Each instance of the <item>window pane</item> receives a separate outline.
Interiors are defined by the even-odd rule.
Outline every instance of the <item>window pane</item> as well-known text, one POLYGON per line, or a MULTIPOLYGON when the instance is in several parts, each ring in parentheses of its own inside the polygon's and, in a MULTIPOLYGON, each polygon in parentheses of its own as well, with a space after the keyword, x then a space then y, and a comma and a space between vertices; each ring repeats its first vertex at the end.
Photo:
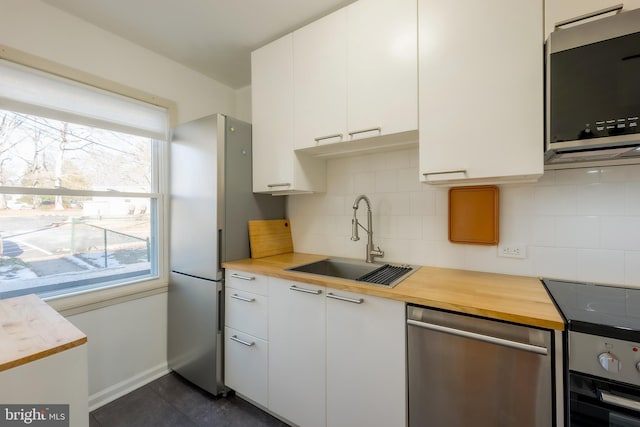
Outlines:
MULTIPOLYGON (((40 188, 63 188, 76 190, 141 192, 145 193, 154 192, 152 176, 153 140, 149 138, 13 112, 0 110, 0 186, 40 188)), ((6 207, 0 204, 0 208, 6 207)))
POLYGON ((129 282, 133 280, 157 276, 157 251, 155 247, 155 224, 156 200, 151 198, 97 197, 72 198, 65 196, 43 196, 0 194, 8 209, 0 210, 0 297, 4 298, 29 293, 37 293, 44 296, 93 288, 107 284, 129 282))

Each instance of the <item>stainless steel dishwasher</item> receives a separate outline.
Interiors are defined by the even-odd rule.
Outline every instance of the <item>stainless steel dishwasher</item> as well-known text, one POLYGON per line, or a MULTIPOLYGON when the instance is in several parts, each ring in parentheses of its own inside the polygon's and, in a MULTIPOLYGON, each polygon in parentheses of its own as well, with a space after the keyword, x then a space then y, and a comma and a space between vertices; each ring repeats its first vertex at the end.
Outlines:
POLYGON ((487 427, 528 427, 547 427, 555 425, 553 403, 555 399, 552 383, 552 369, 551 332, 547 330, 448 312, 408 304, 407 317, 409 407, 409 426, 450 427, 462 426, 487 427))

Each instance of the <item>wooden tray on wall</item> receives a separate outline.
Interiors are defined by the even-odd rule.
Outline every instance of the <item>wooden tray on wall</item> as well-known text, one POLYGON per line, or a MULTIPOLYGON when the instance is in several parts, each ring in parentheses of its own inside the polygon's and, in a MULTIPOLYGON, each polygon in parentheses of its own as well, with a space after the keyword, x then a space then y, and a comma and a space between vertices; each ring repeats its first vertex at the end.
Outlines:
POLYGON ((449 189, 449 225, 448 234, 450 242, 455 243, 486 245, 497 245, 499 241, 499 187, 490 185, 476 186, 456 187, 449 189))

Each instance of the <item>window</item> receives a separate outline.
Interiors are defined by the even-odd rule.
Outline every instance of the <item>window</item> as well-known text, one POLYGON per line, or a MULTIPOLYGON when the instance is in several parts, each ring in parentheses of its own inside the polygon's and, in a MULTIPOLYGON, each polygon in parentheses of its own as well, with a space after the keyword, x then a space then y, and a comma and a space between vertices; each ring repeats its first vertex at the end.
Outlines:
POLYGON ((0 299, 34 292, 44 297, 71 293, 158 277, 160 269, 159 245, 164 199, 161 191, 164 178, 162 164, 166 148, 167 114, 165 109, 0 60, 0 159, 0 299))

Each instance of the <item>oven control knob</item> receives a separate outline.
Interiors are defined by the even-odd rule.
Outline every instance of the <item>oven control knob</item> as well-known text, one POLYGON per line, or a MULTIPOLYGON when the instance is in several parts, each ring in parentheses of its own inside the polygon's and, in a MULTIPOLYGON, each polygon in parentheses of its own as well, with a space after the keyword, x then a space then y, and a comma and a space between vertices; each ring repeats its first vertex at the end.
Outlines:
POLYGON ((608 372, 613 373, 618 373, 620 370, 620 362, 614 355, 609 352, 604 352, 606 353, 601 353, 598 357, 599 362, 603 369, 604 369, 608 372))
POLYGON ((640 372, 640 363, 639 361, 636 365, 636 369, 640 372))

